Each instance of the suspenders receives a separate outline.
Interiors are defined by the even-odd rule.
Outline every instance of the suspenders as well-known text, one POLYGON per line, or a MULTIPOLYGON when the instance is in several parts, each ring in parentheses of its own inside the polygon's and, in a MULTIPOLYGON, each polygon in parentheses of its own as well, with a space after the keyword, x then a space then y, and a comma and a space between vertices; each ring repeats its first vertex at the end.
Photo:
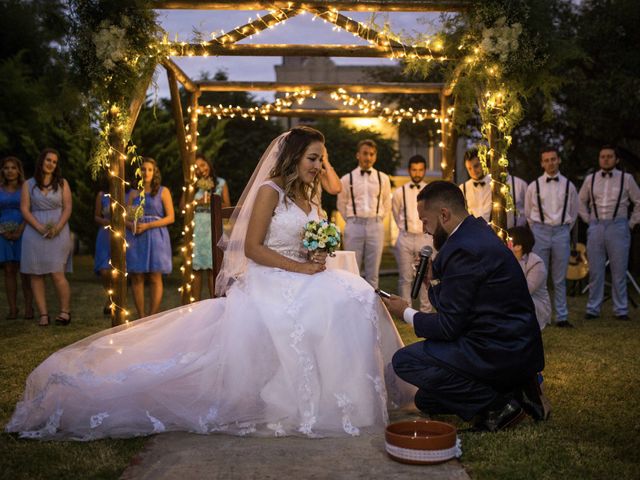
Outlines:
MULTIPOLYGON (((621 201, 624 186, 624 182, 625 172, 621 170, 621 175, 620 188, 615 208, 612 216, 612 220, 616 218, 618 213, 621 201)), ((592 174, 590 194, 591 205, 595 216, 598 221, 599 217, 595 200, 594 191, 594 185, 597 171, 592 174)))
POLYGON ((406 185, 403 185, 402 190, 403 202, 404 220, 405 230, 408 234, 408 221, 407 216, 406 195, 406 185))
POLYGON ((537 200, 540 217, 540 221, 544 224, 544 214, 543 212, 541 199, 540 192, 539 179, 537 178, 535 182, 536 184, 536 188, 537 200))
MULTIPOLYGON (((564 201, 561 219, 561 226, 565 223, 566 214, 568 205, 569 189, 570 183, 568 179, 566 179, 565 192, 564 201)), ((543 212, 540 191, 539 179, 536 179, 535 184, 536 182, 536 188, 537 200, 541 223, 545 224, 544 218, 544 214, 543 212)))
MULTIPOLYGON (((354 216, 357 217, 357 212, 355 203, 355 199, 353 191, 353 175, 351 171, 349 174, 349 183, 351 199, 353 212, 354 216)), ((377 175, 378 179, 379 187, 377 198, 376 213, 376 217, 378 216, 381 196, 381 176, 380 171, 377 171, 377 175)))
POLYGON ((516 195, 515 182, 514 177, 515 176, 511 175, 512 190, 511 191, 512 197, 514 201, 514 226, 517 225, 518 214, 518 210, 516 206, 516 200, 515 202, 516 195))

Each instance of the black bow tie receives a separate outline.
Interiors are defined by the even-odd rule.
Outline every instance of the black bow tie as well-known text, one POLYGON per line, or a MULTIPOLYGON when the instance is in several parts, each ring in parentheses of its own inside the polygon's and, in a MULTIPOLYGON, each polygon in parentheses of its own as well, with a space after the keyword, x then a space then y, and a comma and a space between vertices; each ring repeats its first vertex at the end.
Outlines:
POLYGON ((416 188, 414 189, 419 189, 420 187, 420 185, 418 184, 413 184, 413 182, 410 186, 411 189, 416 188))
POLYGON ((474 187, 483 186, 485 186, 486 182, 484 181, 474 181, 473 183, 474 187))
POLYGON ((613 172, 611 171, 602 171, 602 177, 612 177, 613 172))
POLYGON ((548 183, 552 181, 559 182, 559 177, 555 176, 557 177, 547 177, 546 182, 548 183))
POLYGON ((371 170, 361 170, 361 175, 366 175, 364 174, 370 175, 372 173, 371 170))

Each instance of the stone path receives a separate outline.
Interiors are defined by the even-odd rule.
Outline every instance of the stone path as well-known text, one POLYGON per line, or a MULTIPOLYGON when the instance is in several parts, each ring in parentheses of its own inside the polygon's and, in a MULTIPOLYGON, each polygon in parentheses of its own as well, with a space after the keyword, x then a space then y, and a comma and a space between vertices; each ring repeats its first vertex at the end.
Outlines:
POLYGON ((353 438, 308 439, 291 437, 281 438, 267 438, 237 437, 225 435, 200 435, 184 433, 169 433, 156 436, 150 440, 144 451, 134 459, 121 478, 125 480, 173 480, 214 479, 218 480, 285 479, 341 480, 345 479, 425 480, 470 480, 459 461, 453 460, 440 465, 418 466, 401 464, 390 459, 384 451, 384 435, 364 435, 353 438))

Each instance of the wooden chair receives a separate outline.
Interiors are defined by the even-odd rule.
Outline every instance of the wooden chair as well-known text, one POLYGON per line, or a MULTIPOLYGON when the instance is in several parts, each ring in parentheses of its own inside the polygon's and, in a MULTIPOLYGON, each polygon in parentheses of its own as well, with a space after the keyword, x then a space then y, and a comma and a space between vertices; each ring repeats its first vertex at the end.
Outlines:
POLYGON ((211 196, 211 223, 213 268, 214 288, 215 291, 215 282, 222 265, 224 252, 218 245, 219 242, 223 234, 223 221, 230 218, 234 212, 236 207, 235 206, 222 208, 222 197, 215 194, 211 196))

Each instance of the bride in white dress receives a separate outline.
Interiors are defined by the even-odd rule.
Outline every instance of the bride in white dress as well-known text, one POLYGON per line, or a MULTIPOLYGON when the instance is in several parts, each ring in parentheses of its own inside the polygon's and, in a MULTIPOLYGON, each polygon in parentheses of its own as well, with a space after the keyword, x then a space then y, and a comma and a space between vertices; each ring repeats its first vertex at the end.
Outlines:
POLYGON ((96 334, 54 353, 30 374, 24 394, 5 430, 28 438, 89 440, 106 437, 128 437, 168 431, 274 436, 294 435, 315 436, 357 435, 363 431, 379 431, 388 421, 387 409, 403 405, 411 400, 414 389, 395 376, 390 363, 392 355, 403 345, 389 315, 371 286, 358 276, 339 270, 325 271, 323 254, 309 260, 302 248, 301 233, 307 221, 319 218, 319 174, 325 152, 322 133, 300 126, 276 138, 265 153, 241 199, 217 284, 226 297, 207 300, 178 308, 96 334))

